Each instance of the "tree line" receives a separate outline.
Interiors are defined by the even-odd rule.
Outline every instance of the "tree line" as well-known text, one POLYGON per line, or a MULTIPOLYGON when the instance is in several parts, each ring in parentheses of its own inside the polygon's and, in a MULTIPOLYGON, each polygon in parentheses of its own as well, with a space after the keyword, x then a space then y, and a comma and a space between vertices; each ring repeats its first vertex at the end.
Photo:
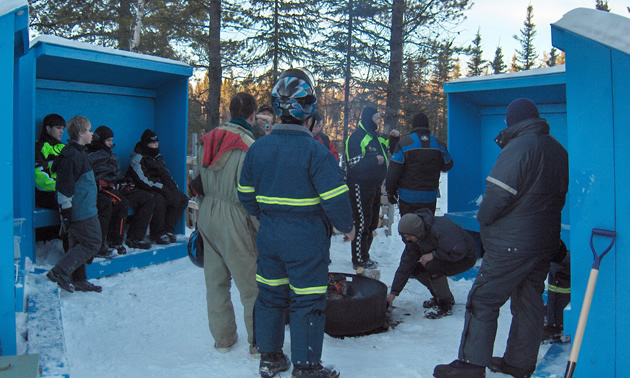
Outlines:
MULTIPOLYGON (((535 29, 533 6, 528 6, 523 26, 515 37, 522 47, 515 52, 510 65, 506 65, 501 47, 497 45, 493 62, 484 61, 480 30, 470 46, 457 46, 454 41, 456 28, 472 5, 470 0, 147 0, 29 0, 31 30, 114 48, 181 60, 195 67, 196 73, 189 85, 189 133, 207 131, 228 120, 227 106, 232 95, 242 90, 254 95, 261 104, 269 104, 271 89, 281 71, 291 67, 308 67, 316 77, 320 112, 325 120, 326 132, 336 142, 344 140, 357 121, 364 106, 375 105, 385 113, 385 129, 409 130, 408 121, 416 112, 423 111, 429 116, 434 133, 446 141, 446 98, 441 84, 463 75, 459 56, 467 56, 466 70, 468 76, 502 73, 563 64, 563 56, 553 48, 540 59, 534 47, 535 29)), ((608 2, 597 0, 596 9, 606 10, 608 2)))

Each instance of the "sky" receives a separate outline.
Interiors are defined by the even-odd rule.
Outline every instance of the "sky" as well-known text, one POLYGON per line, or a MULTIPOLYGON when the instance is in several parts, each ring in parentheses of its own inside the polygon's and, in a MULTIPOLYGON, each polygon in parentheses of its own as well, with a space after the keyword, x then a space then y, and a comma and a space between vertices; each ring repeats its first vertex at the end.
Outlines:
MULTIPOLYGON (((533 21, 536 26, 535 47, 540 59, 544 51, 549 52, 552 46, 551 41, 551 24, 561 19, 563 15, 575 8, 586 8, 595 9, 596 0, 508 0, 504 1, 490 0, 473 0, 474 4, 470 10, 466 12, 467 19, 456 29, 461 31, 455 42, 463 46, 470 46, 479 28, 480 31, 485 60, 493 60, 497 45, 502 47, 504 58, 504 63, 509 66, 513 55, 520 47, 519 42, 514 39, 512 35, 519 35, 526 17, 528 4, 533 6, 533 21)), ((608 5, 612 12, 630 18, 630 14, 627 9, 630 5, 630 0, 609 0, 608 5)))

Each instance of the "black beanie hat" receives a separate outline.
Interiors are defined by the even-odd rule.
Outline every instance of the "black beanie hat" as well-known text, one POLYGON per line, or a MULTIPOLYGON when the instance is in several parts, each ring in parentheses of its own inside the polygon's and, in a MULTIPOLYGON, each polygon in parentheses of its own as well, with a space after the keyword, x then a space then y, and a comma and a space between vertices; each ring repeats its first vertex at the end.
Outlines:
POLYGON ((114 134, 112 130, 108 127, 103 125, 95 129, 94 134, 97 138, 94 139, 98 139, 102 144, 106 139, 110 138, 114 138, 114 134))
POLYGON ((511 102, 507 108, 506 119, 507 126, 509 127, 517 123, 527 119, 540 118, 540 116, 536 105, 530 100, 526 98, 520 98, 511 102))
POLYGON ((423 113, 418 113, 413 117, 412 124, 412 128, 429 128, 429 121, 427 116, 423 113))
POLYGON ((368 106, 363 109, 361 116, 361 121, 363 125, 370 125, 374 123, 372 117, 376 114, 378 113, 377 109, 373 107, 368 106))
POLYGON ((141 142, 144 146, 152 142, 157 142, 159 141, 158 137, 156 133, 149 129, 146 129, 143 133, 141 137, 141 142))
POLYGON ((423 218, 414 213, 407 213, 401 217, 398 226, 398 230, 400 234, 407 234, 416 236, 420 240, 424 239, 425 228, 423 218))

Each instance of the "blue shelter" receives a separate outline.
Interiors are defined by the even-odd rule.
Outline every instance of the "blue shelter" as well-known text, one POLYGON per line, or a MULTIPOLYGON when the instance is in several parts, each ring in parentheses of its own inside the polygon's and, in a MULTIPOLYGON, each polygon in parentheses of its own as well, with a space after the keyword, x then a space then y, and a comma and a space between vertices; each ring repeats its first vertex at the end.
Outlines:
MULTIPOLYGON (((562 238, 571 251, 572 294, 571 303, 565 310, 565 333, 575 333, 593 260, 590 243, 593 228, 617 231, 616 245, 603 260, 575 373, 579 377, 602 377, 627 376, 630 370, 625 363, 630 355, 627 345, 630 329, 627 315, 630 310, 630 285, 626 279, 630 273, 630 255, 618 252, 629 248, 623 230, 630 229, 629 199, 624 194, 630 180, 627 174, 630 148, 630 18, 590 9, 575 9, 551 26, 553 45, 566 53, 566 65, 522 72, 461 79, 445 84, 444 89, 448 96, 449 150, 457 164, 449 173, 448 216, 468 230, 479 232, 476 216, 487 177, 500 151, 493 138, 505 127, 504 120, 508 103, 519 97, 528 97, 538 105, 542 117, 549 121, 551 134, 569 151, 570 185, 562 220, 562 238)), ((595 250, 601 254, 611 240, 595 237, 595 250)))
MULTIPOLYGON (((123 173, 127 168, 130 154, 145 129, 151 129, 161 137, 160 149, 169 170, 181 190, 185 191, 187 168, 187 129, 188 79, 192 73, 192 67, 184 63, 168 59, 101 47, 52 36, 40 36, 29 43, 28 24, 28 3, 24 0, 5 0, 0 5, 0 113, 4 125, 13 125, 4 129, 5 137, 13 143, 6 143, 0 151, 0 163, 3 167, 5 185, 0 186, 0 195, 4 200, 0 206, 0 267, 0 355, 16 354, 16 330, 15 313, 24 310, 24 281, 31 273, 36 275, 43 270, 26 271, 38 261, 35 249, 35 230, 40 227, 59 224, 57 211, 36 208, 34 197, 34 142, 38 138, 43 117, 50 113, 60 114, 67 120, 77 115, 87 116, 94 129, 100 125, 107 125, 114 131, 116 146, 114 150, 118 156, 123 173), (14 256, 14 240, 21 253, 14 256)), ((105 261, 97 261, 87 266, 87 278, 97 278, 186 256, 186 241, 182 240, 167 246, 157 246, 147 251, 131 251, 126 255, 105 261)), ((29 308, 29 319, 36 308, 42 309, 42 303, 33 303, 33 308, 29 308)), ((184 234, 184 223, 182 219, 176 229, 176 234, 184 234)), ((27 352, 44 354, 46 346, 42 345, 43 349, 27 352)), ((63 349, 63 328, 58 345, 63 349)), ((59 312, 58 293, 55 311, 59 312)), ((55 298, 53 292, 46 299, 55 298)), ((47 282, 38 278, 32 280, 47 282)))
MULTIPOLYGON (((28 52, 29 45, 28 34, 28 9, 26 1, 5 1, 0 4, 0 117, 2 125, 13 125, 4 129, 4 135, 9 141, 13 140, 13 131, 18 128, 17 73, 17 60, 28 52)), ((15 280, 14 267, 14 213, 12 203, 8 199, 13 198, 14 190, 12 185, 0 185, 0 197, 4 199, 3 203, 0 207, 0 243, 2 247, 0 255, 0 354, 16 354, 16 331, 14 297, 15 280)), ((18 153, 19 148, 11 143, 6 143, 0 151, 0 165, 5 176, 11 178, 14 171, 14 155, 18 153)))

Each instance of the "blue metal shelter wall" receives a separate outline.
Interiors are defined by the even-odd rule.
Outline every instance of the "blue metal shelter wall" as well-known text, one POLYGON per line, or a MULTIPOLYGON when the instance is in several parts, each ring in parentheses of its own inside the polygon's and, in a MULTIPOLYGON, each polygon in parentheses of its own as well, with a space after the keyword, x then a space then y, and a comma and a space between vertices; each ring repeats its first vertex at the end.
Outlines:
MULTIPOLYGON (((615 199, 615 143, 613 121, 611 49, 575 35, 565 39, 561 48, 566 52, 567 66, 567 99, 570 170, 569 203, 571 214, 571 254, 572 296, 571 309, 565 318, 565 331, 574 335, 577 324, 593 260, 593 256, 589 244, 593 228, 616 230, 615 199)), ((602 261, 578 362, 575 377, 616 377, 615 364, 617 286, 615 272, 620 244, 616 245, 602 261)), ((597 251, 601 253, 609 240, 599 240, 595 245, 597 251)))
POLYGON ((14 214, 12 200, 13 196, 14 148, 13 144, 15 123, 14 115, 17 110, 16 95, 17 72, 16 67, 17 59, 24 54, 28 41, 27 28, 28 16, 26 7, 21 7, 0 16, 0 121, 3 137, 7 142, 0 151, 0 171, 3 175, 6 185, 0 185, 0 198, 5 199, 0 206, 0 355, 16 354, 15 291, 14 254, 14 214))
POLYGON ((627 194, 630 187, 630 173, 628 169, 630 158, 630 55, 612 50, 613 105, 614 113, 613 117, 615 152, 614 158, 615 164, 615 189, 617 241, 617 251, 621 251, 616 256, 616 276, 623 278, 616 280, 616 314, 622 314, 616 317, 617 325, 615 330, 616 340, 616 353, 615 357, 616 371, 618 375, 628 373, 628 361, 630 361, 630 349, 627 344, 630 336, 630 285, 627 278, 630 277, 630 261, 629 246, 630 242, 627 232, 630 228, 630 198, 627 194))

